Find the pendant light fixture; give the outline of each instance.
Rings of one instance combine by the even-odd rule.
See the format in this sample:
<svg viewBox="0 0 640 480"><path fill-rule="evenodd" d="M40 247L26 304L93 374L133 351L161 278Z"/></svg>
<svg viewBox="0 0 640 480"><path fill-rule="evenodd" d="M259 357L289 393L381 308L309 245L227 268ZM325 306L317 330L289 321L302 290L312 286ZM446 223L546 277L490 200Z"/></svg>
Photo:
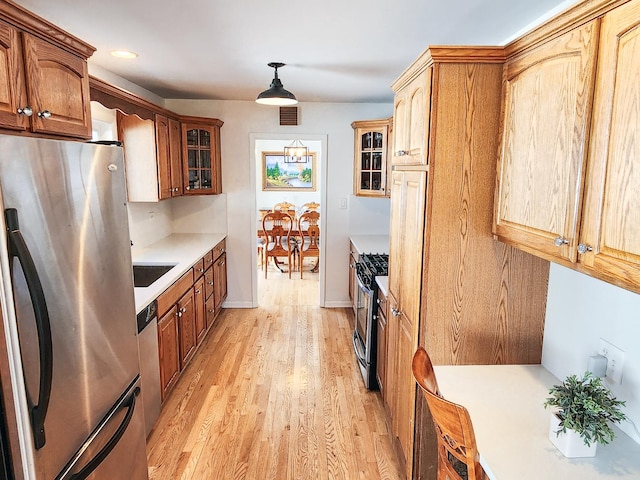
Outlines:
<svg viewBox="0 0 640 480"><path fill-rule="evenodd" d="M278 77L278 69L286 65L283 63L275 62L271 62L267 65L275 69L275 76L271 83L270 88L260 93L256 99L256 102L261 104L281 106L292 105L297 104L298 102L295 96L290 92L284 89L282 83Z"/></svg>
<svg viewBox="0 0 640 480"><path fill-rule="evenodd" d="M284 163L306 163L309 161L309 157L308 147L303 144L300 140L295 140L289 145L285 146L284 151Z"/></svg>

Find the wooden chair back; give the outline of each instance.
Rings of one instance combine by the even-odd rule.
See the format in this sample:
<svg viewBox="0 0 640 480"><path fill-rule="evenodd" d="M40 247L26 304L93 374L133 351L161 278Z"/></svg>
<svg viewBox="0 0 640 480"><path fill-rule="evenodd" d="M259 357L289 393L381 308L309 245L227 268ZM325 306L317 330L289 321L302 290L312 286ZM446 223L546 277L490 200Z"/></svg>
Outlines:
<svg viewBox="0 0 640 480"><path fill-rule="evenodd" d="M303 278L303 270L302 268L304 257L314 257L319 259L320 252L319 245L320 231L318 223L319 223L320 214L316 211L310 211L300 215L298 222L298 229L300 234L299 255L299 262L300 278Z"/></svg>
<svg viewBox="0 0 640 480"><path fill-rule="evenodd" d="M419 347L414 355L412 365L413 374L427 402L433 421L437 439L438 459L437 480L481 480L485 479L485 474L479 462L479 456L472 424L469 414L465 407L448 401L443 398L439 390L430 358L423 347Z"/></svg>
<svg viewBox="0 0 640 480"><path fill-rule="evenodd" d="M310 202L303 204L300 208L300 212L303 213L311 211L315 211L316 212L319 210L320 204L316 202Z"/></svg>
<svg viewBox="0 0 640 480"><path fill-rule="evenodd" d="M291 216L294 221L295 221L297 217L296 205L288 202L279 202L274 205L274 206L272 210L273 212L279 211L287 213Z"/></svg>
<svg viewBox="0 0 640 480"><path fill-rule="evenodd" d="M287 213L276 211L266 213L262 220L262 229L265 242L263 250L265 278L267 278L268 262L268 258L287 257L289 270L289 278L291 278L292 254L292 250L290 240L291 233L293 226L293 218Z"/></svg>

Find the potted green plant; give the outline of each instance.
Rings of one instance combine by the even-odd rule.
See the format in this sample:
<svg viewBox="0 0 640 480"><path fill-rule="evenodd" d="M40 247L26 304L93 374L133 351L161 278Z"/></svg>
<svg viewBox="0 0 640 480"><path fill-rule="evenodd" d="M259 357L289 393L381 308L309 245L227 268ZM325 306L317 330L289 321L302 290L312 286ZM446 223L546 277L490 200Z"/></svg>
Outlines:
<svg viewBox="0 0 640 480"><path fill-rule="evenodd" d="M555 407L551 420L549 438L554 445L566 456L571 458L576 457L594 456L597 443L606 444L612 441L615 435L609 424L619 422L627 418L620 408L625 405L624 401L617 400L608 388L602 384L601 379L593 376L590 372L585 372L581 379L574 375L568 376L561 385L553 385L549 391L550 396L545 401L544 407Z"/></svg>

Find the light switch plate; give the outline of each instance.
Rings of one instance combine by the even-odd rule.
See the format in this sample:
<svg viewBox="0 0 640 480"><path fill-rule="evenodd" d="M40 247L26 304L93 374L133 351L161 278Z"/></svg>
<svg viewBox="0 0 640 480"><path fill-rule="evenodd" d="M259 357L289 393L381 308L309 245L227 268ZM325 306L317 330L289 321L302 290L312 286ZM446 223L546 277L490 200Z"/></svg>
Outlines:
<svg viewBox="0 0 640 480"><path fill-rule="evenodd" d="M600 341L598 353L599 353L607 358L607 363L606 376L612 383L621 384L624 365L624 359L625 355L622 350L601 338Z"/></svg>

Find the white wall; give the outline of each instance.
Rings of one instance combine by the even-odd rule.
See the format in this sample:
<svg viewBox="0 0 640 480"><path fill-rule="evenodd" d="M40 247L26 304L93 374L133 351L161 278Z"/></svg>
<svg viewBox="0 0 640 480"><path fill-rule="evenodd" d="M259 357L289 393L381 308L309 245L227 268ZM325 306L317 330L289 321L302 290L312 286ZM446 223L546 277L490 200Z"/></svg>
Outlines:
<svg viewBox="0 0 640 480"><path fill-rule="evenodd" d="M256 265L254 253L256 186L250 176L255 167L251 162L250 134L260 139L260 134L290 134L297 139L307 135L327 135L327 159L326 204L321 208L326 224L327 245L324 298L319 301L327 307L348 306L348 241L351 217L358 218L363 225L385 225L387 234L389 222L388 206L382 201L380 209L366 207L359 211L352 211L361 207L359 203L349 202L349 209L339 209L340 200L349 198L352 192L353 174L353 130L350 125L353 120L388 118L392 112L392 104L356 104L300 103L300 126L279 126L279 108L259 105L251 101L165 100L165 107L180 114L219 118L225 122L221 130L223 173L223 189L227 196L228 240L227 244L229 297L225 303L226 307L249 307L254 305Z"/></svg>
<svg viewBox="0 0 640 480"><path fill-rule="evenodd" d="M640 435L638 431L640 427L640 295L636 294L569 269L552 263L551 265L542 358L543 365L557 377L562 379L571 374L581 374L587 370L587 358L597 353L600 338L604 339L625 352L625 362L621 385L610 384L607 379L606 384L618 398L627 402L625 411L638 428L629 423L620 424L621 428L640 443Z"/></svg>

